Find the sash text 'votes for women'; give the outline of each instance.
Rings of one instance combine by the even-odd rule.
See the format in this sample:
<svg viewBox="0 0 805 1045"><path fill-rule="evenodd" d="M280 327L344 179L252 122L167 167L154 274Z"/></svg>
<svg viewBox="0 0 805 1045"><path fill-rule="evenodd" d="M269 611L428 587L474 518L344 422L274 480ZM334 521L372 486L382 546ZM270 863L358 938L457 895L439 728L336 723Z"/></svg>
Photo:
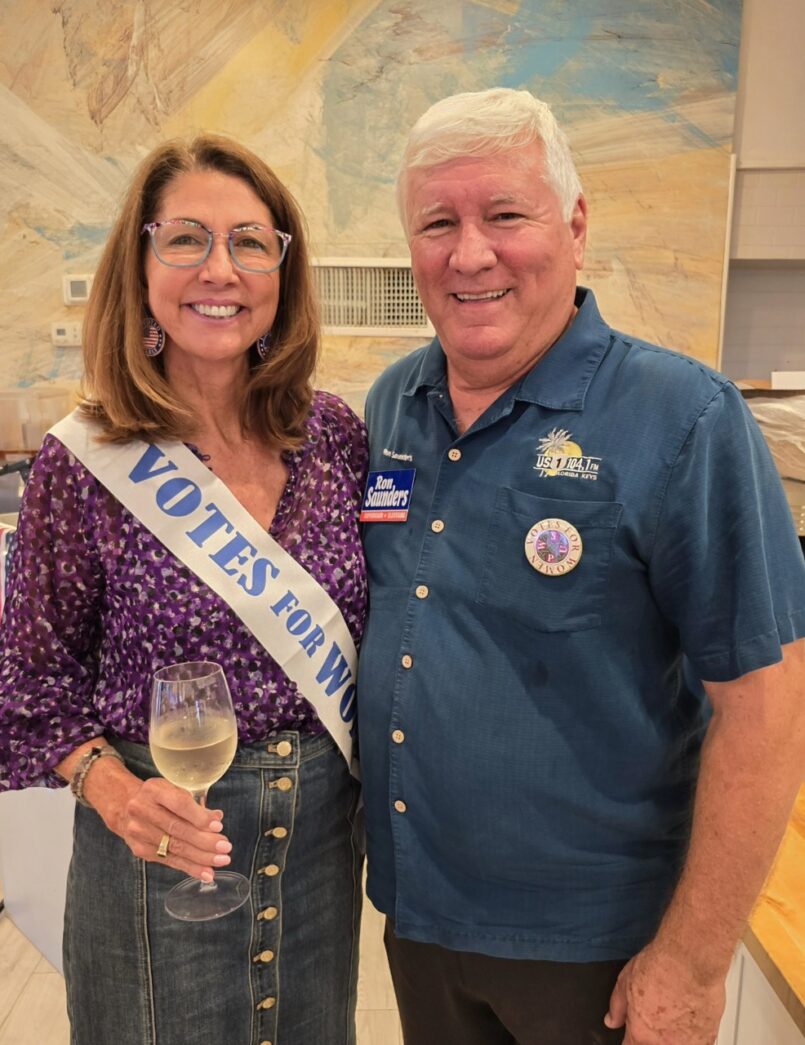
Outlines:
<svg viewBox="0 0 805 1045"><path fill-rule="evenodd" d="M328 623L315 620L315 611L304 607L295 593L282 579L282 569L266 556L258 554L258 549L232 524L221 509L211 501L205 503L201 488L191 478L174 474L180 469L159 447L149 444L127 477L132 483L154 485L155 506L167 517L187 520L188 526L182 533L220 571L215 590L228 589L225 596L230 605L247 598L260 601L261 610L274 616L309 658L319 664L314 678L323 697L334 698L340 693L339 712L341 720L354 728L355 708L355 683L352 670L337 642L328 636ZM281 657L274 657L284 668Z"/></svg>

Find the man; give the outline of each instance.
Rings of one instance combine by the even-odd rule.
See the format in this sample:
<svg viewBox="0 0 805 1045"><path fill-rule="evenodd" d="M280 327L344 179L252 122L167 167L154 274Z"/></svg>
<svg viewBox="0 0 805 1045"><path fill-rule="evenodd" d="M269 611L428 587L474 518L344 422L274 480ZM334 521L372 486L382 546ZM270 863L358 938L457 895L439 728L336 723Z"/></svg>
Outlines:
<svg viewBox="0 0 805 1045"><path fill-rule="evenodd" d="M566 142L547 107L526 92L498 89L446 99L429 109L411 132L398 185L417 287L438 335L434 342L391 367L376 383L366 404L373 458L363 514L372 606L359 667L359 713L369 852L368 895L387 918L386 944L408 1045L605 1045L711 1045L717 1035L729 962L784 829L805 759L805 570L790 514L765 446L733 385L697 362L614 332L601 318L592 293L575 285L586 247L587 208Z"/></svg>

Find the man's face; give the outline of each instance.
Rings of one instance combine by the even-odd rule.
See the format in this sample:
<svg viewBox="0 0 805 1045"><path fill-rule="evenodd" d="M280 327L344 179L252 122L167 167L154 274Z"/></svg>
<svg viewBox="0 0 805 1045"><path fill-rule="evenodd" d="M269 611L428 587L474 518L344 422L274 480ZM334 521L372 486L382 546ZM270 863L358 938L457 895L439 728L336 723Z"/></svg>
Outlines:
<svg viewBox="0 0 805 1045"><path fill-rule="evenodd" d="M541 145L535 144L486 157L455 159L433 167L412 169L408 174L406 212L413 271L420 295L451 365L501 362L513 372L526 369L558 338L572 317L577 272L583 263L586 234L586 204L580 196L569 222L563 221L557 196L542 178Z"/></svg>

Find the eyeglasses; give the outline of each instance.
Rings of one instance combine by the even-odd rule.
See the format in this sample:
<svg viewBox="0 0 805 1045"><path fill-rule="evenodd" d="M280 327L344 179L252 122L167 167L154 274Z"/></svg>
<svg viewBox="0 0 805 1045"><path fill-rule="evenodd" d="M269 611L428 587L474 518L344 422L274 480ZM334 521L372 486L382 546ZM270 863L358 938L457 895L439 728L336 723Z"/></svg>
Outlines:
<svg viewBox="0 0 805 1045"><path fill-rule="evenodd" d="M161 263L171 267L195 267L201 265L211 253L214 237L223 237L227 239L229 253L236 267L245 271L269 274L279 268L286 254L292 238L291 234L257 224L242 225L228 232L214 232L198 222L187 219L170 219L143 224L141 234L148 233L154 254Z"/></svg>

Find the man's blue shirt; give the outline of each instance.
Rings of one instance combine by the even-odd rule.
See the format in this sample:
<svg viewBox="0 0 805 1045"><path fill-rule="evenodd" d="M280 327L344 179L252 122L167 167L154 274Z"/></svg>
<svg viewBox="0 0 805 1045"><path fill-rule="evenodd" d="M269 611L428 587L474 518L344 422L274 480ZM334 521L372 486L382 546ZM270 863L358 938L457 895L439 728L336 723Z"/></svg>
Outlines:
<svg viewBox="0 0 805 1045"><path fill-rule="evenodd" d="M373 470L416 469L408 521L365 525L371 614L361 650L358 691L360 743L369 848L369 896L395 923L397 935L492 955L575 962L631 956L651 938L676 881L688 841L699 750L710 709L698 679L725 681L780 660L781 646L805 634L805 568L790 513L764 441L734 385L696 361L623 336L603 322L591 291L580 290L573 325L527 375L499 398L463 436L455 428L441 347L437 340L391 367L375 384L366 403ZM582 544L578 566L563 574L535 570L526 555L526 538L534 524L553 521L578 533Z"/></svg>

